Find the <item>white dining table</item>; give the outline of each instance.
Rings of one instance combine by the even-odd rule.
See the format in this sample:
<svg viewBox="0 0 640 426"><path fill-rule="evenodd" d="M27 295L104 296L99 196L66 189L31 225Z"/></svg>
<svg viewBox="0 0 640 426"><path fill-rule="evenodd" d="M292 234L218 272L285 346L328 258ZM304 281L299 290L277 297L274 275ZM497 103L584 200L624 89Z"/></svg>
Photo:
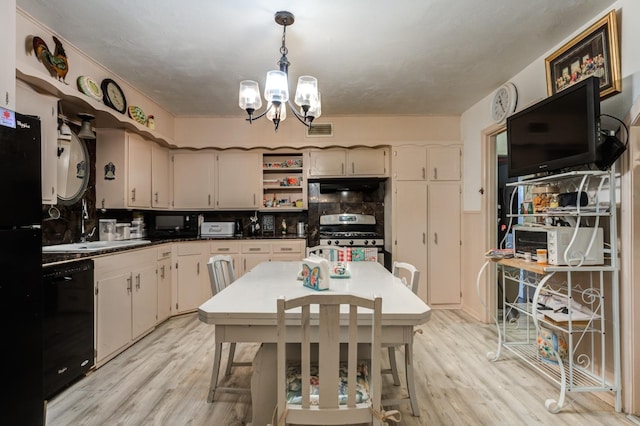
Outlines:
<svg viewBox="0 0 640 426"><path fill-rule="evenodd" d="M254 360L251 387L253 425L264 425L270 422L276 400L275 386L276 382L277 300L280 296L291 298L302 296L317 291L303 286L298 277L303 263L293 261L281 262L276 261L261 263L201 305L198 310L198 317L203 323L215 325L215 343L234 342L255 342L263 343ZM408 367L407 376L410 402L414 415L420 415L412 379L414 327L429 321L431 311L428 305L380 264L376 262L348 262L348 269L350 276L346 278L332 278L327 293L343 293L369 297L382 296L382 343L390 345L404 345ZM363 321L359 321L359 334L364 342L369 338L370 329L363 315ZM296 332L286 334L296 340Z"/></svg>

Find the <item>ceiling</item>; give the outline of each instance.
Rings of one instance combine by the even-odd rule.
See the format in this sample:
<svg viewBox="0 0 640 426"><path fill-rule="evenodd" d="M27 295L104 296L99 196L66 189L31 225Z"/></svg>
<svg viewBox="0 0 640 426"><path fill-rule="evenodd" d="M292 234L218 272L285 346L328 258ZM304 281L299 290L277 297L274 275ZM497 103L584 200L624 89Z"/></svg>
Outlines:
<svg viewBox="0 0 640 426"><path fill-rule="evenodd" d="M294 91L298 75L312 75L318 78L324 115L456 115L463 112L599 14L607 10L614 0L397 0L393 2L379 0L245 0L241 1L199 0L170 1L166 0L17 0L18 6L113 72L119 78L129 82L176 116L244 116L237 103L239 81L246 79L257 80L263 90L266 71L277 68L283 28L274 21L275 11L287 10L295 14L295 23L287 29L286 43L290 62L290 90Z"/></svg>

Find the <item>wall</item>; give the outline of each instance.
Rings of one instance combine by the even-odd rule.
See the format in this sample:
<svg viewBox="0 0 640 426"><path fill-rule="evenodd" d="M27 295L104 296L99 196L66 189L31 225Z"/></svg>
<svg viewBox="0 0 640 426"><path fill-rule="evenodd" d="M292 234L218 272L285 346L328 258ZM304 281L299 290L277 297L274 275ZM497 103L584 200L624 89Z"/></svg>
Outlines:
<svg viewBox="0 0 640 426"><path fill-rule="evenodd" d="M386 145L393 145L401 143L437 143L444 144L460 142L460 118L456 116L363 116L338 117L324 116L319 119L319 123L333 123L333 137L305 137L305 127L291 117L282 123L277 133L273 130L273 123L263 118L249 125L239 109L239 116L218 118L212 117L178 117L175 121L175 141L178 146L198 148L213 147L223 148L238 147L292 147L299 148L312 146L323 147L334 145L346 146L363 145L367 146Z"/></svg>

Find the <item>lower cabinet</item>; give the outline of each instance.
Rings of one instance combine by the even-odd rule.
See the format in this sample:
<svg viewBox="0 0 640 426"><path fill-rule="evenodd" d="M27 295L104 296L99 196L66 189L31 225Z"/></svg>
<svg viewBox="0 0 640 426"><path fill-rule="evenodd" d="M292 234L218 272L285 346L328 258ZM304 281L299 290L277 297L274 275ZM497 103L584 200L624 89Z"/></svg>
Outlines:
<svg viewBox="0 0 640 426"><path fill-rule="evenodd" d="M157 292L158 297L157 298L158 303L157 312L157 322L159 323L167 319L171 316L172 273L172 244L167 244L157 248L157 266L156 270L158 291Z"/></svg>
<svg viewBox="0 0 640 426"><path fill-rule="evenodd" d="M153 329L156 323L157 311L157 283L156 272L157 252L156 248L130 252L95 258L94 263L94 271L96 310L96 364L100 365Z"/></svg>
<svg viewBox="0 0 640 426"><path fill-rule="evenodd" d="M286 240L229 240L186 242L160 245L145 249L128 251L94 258L94 265L96 348L96 366L100 366L114 357L150 331L159 323L174 315L196 311L200 305L211 297L211 290L207 264L210 257L217 254L231 255L236 279L261 262L300 260L304 258L306 243L303 239Z"/></svg>
<svg viewBox="0 0 640 426"><path fill-rule="evenodd" d="M209 257L209 242L190 242L177 244L177 251L176 274L177 280L176 285L177 289L175 309L177 314L196 310L204 301L211 297L211 292L207 264Z"/></svg>

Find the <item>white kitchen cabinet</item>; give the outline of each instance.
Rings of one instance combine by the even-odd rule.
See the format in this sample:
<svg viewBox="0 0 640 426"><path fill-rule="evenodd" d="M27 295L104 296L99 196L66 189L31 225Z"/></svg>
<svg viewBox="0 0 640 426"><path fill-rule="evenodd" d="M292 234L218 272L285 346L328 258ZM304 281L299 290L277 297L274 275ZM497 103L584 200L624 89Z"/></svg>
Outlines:
<svg viewBox="0 0 640 426"><path fill-rule="evenodd" d="M305 256L306 241L302 239L286 240L275 240L245 241L241 242L242 268L242 273L246 273L260 263L267 261L279 261L302 260Z"/></svg>
<svg viewBox="0 0 640 426"><path fill-rule="evenodd" d="M395 261L407 262L413 265L421 272L418 290L419 297L424 301L428 300L428 257L427 234L427 223L428 187L426 182L416 181L395 182L392 205L393 211L393 257Z"/></svg>
<svg viewBox="0 0 640 426"><path fill-rule="evenodd" d="M170 179L171 157L168 149L153 143L151 151L151 206L155 209L168 209L171 203L170 192Z"/></svg>
<svg viewBox="0 0 640 426"><path fill-rule="evenodd" d="M15 106L17 111L23 114L38 116L41 121L41 162L42 204L57 204L57 168L58 164L57 145L57 126L57 108L58 98L48 95L42 94L37 92L24 82L19 81L15 83L17 97Z"/></svg>
<svg viewBox="0 0 640 426"><path fill-rule="evenodd" d="M96 307L96 364L100 365L113 357L144 335L153 329L156 323L157 309L157 282L155 273L157 252L154 248L95 258L94 263L94 272Z"/></svg>
<svg viewBox="0 0 640 426"><path fill-rule="evenodd" d="M397 181L425 181L427 178L427 146L405 145L393 150L393 178Z"/></svg>
<svg viewBox="0 0 640 426"><path fill-rule="evenodd" d="M432 181L457 181L461 180L462 172L462 152L460 146L433 146L429 148L428 159L428 178Z"/></svg>
<svg viewBox="0 0 640 426"><path fill-rule="evenodd" d="M342 149L329 149L325 150L313 150L309 152L309 176L313 177L336 176L344 176L346 173L346 150Z"/></svg>
<svg viewBox="0 0 640 426"><path fill-rule="evenodd" d="M99 129L95 129L97 134L96 153L96 200L98 208L151 208L151 154L152 142L143 139L140 135L119 129Z"/></svg>
<svg viewBox="0 0 640 426"><path fill-rule="evenodd" d="M383 177L387 176L387 172L388 168L387 163L387 149L354 148L354 149L347 150L347 174L351 176L366 176Z"/></svg>
<svg viewBox="0 0 640 426"><path fill-rule="evenodd" d="M282 241L274 241L271 245L271 261L295 261L302 260L306 255L306 244L304 240L286 240Z"/></svg>
<svg viewBox="0 0 640 426"><path fill-rule="evenodd" d="M195 310L205 301L212 296L211 293L210 282L206 264L210 256L210 247L208 242L190 242L188 243L181 243L177 245L177 255L176 270L177 281L176 285L177 289L177 297L175 309L178 314Z"/></svg>
<svg viewBox="0 0 640 426"><path fill-rule="evenodd" d="M243 274L248 272L260 263L270 261L271 257L271 243L266 240L261 241L244 241L241 243L242 261L242 272Z"/></svg>
<svg viewBox="0 0 640 426"><path fill-rule="evenodd" d="M167 319L171 316L171 304L172 282L172 244L166 244L157 248L157 267L156 271L157 277L157 324Z"/></svg>
<svg viewBox="0 0 640 426"><path fill-rule="evenodd" d="M180 151L174 151L172 155L173 169L173 201L172 205L174 209L213 209L214 205L215 156L214 152L204 151L200 152Z"/></svg>
<svg viewBox="0 0 640 426"><path fill-rule="evenodd" d="M158 297L157 292L158 288L156 271L157 267L157 263L150 263L136 268L132 270L133 289L132 306L132 339L136 340L154 328L157 322L157 301Z"/></svg>
<svg viewBox="0 0 640 426"><path fill-rule="evenodd" d="M0 66L0 107L24 113L17 108L16 101L16 4L15 0L3 0L0 4L0 41L0 58L2 58L2 66Z"/></svg>
<svg viewBox="0 0 640 426"><path fill-rule="evenodd" d="M216 169L217 173L216 186L216 201L215 208L220 209L259 209L262 205L262 154L258 152L246 152L224 151L216 154Z"/></svg>
<svg viewBox="0 0 640 426"><path fill-rule="evenodd" d="M429 185L428 202L428 255L429 263L427 268L428 280L428 303L432 305L453 305L461 303L461 186L459 182L437 182Z"/></svg>
<svg viewBox="0 0 640 426"><path fill-rule="evenodd" d="M434 180L433 169L428 164L437 165L438 170L456 170L460 163L460 147L403 145L394 148L392 163L393 173L392 216L393 260L412 263L421 272L418 294L426 303L435 306L459 306L461 299L461 277L460 272L461 258L461 187L459 174L454 173L449 176L443 172L436 172L438 179ZM453 179L454 175L458 178L449 182L445 177ZM433 152L436 160L430 159Z"/></svg>
<svg viewBox="0 0 640 426"><path fill-rule="evenodd" d="M386 148L356 148L352 149L341 149L311 150L309 153L309 177L355 177L359 176L366 177L384 177L388 176L388 157Z"/></svg>
<svg viewBox="0 0 640 426"><path fill-rule="evenodd" d="M243 273L242 267L241 246L240 241L235 241L221 240L212 242L210 246L210 252L211 256L220 255L224 255L231 256L232 260L232 264L234 271L234 276L237 280Z"/></svg>

